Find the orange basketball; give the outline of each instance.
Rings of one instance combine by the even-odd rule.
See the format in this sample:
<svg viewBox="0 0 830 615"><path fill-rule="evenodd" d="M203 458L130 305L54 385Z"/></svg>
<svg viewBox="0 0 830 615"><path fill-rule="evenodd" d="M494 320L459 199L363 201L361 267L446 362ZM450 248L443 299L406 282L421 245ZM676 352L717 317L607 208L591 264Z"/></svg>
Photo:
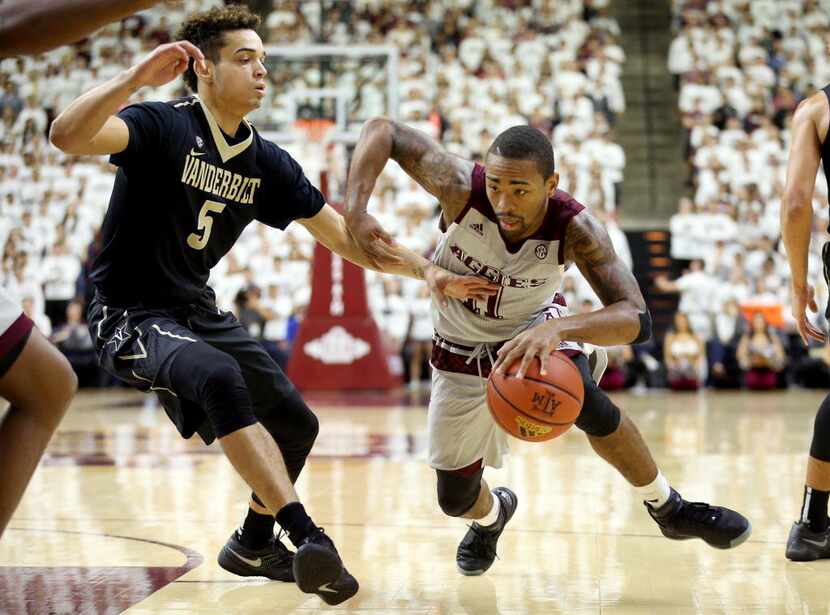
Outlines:
<svg viewBox="0 0 830 615"><path fill-rule="evenodd" d="M567 431L577 418L582 408L584 397L584 387L581 373L575 364L564 354L557 351L549 356L546 376L539 375L540 361L535 357L522 380L515 377L520 361L510 366L504 375L490 373L487 389L487 402L492 415L499 426L514 437L531 442L540 442L552 439Z"/></svg>

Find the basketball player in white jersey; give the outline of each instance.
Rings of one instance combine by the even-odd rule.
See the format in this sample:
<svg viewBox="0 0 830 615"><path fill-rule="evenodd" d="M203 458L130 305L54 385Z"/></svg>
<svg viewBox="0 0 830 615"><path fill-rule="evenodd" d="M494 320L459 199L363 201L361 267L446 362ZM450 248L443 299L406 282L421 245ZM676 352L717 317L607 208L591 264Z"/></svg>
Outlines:
<svg viewBox="0 0 830 615"><path fill-rule="evenodd" d="M445 305L433 304L435 333L433 385L428 417L429 461L437 473L438 502L445 514L474 520L457 549L457 565L462 575L482 575L494 562L497 540L517 506L517 495L503 486L491 491L483 478L483 466L501 467L508 439L490 416L485 399L485 379L492 369L503 370L515 361L522 362L516 377L522 377L533 357L543 360L557 348L569 354L583 375L586 397L576 425L586 433L592 447L633 485L665 536L674 539L700 538L715 548L728 549L743 543L752 532L748 520L731 509L684 501L659 471L635 424L598 388L581 345L610 346L643 342L650 337L651 319L634 276L615 253L607 233L586 208L558 188L551 143L542 132L527 126L512 127L499 135L490 147L483 166L451 155L425 135L396 122L378 118L366 123L354 152L347 188L347 224L360 245L378 262L395 260L389 249L394 242L365 209L376 180L389 159L394 160L441 204L444 234L432 260L450 271L485 277L501 286L500 292L485 302L449 300ZM565 268L575 263L605 307L587 314L569 315L557 293Z"/></svg>
<svg viewBox="0 0 830 615"><path fill-rule="evenodd" d="M24 314L19 302L0 289L0 395L11 404L4 415L0 415L0 463L4 476L0 488L0 539L51 437L68 407L77 387L77 379L68 361L33 325L32 321ZM0 3L0 57L39 53L80 40L104 25L155 5L160 0L7 0ZM186 59L188 52L201 59L201 53L194 49L181 52Z"/></svg>

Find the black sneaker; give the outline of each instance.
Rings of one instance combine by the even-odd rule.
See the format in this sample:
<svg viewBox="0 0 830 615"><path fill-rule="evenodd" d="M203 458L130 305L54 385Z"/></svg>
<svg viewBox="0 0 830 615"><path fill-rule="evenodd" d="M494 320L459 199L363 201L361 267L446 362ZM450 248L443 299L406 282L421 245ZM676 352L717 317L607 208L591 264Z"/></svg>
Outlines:
<svg viewBox="0 0 830 615"><path fill-rule="evenodd" d="M272 538L267 546L257 550L249 549L242 545L239 539L239 530L236 530L223 547L218 556L217 561L222 568L234 574L241 576L260 576L280 581L290 582L294 581L292 566L294 555L277 537Z"/></svg>
<svg viewBox="0 0 830 615"><path fill-rule="evenodd" d="M307 537L299 547L294 557L293 566L294 577L299 588L305 593L315 593L329 605L336 605L348 599L357 593L359 585L356 579L346 570L338 553L331 539L324 532L322 527Z"/></svg>
<svg viewBox="0 0 830 615"><path fill-rule="evenodd" d="M496 550L497 542L507 523L513 515L517 507L518 502L517 497L510 489L503 487L498 487L493 490L493 496L498 498L500 503L500 509L497 521L491 526L484 527L474 521L469 527L468 531L458 546L456 559L459 572L466 576L478 576L486 572L493 563L497 555Z"/></svg>
<svg viewBox="0 0 830 615"><path fill-rule="evenodd" d="M793 523L788 538L785 555L790 561L813 561L819 559L830 558L830 526L822 532L814 532L809 528L809 524L802 522Z"/></svg>
<svg viewBox="0 0 830 615"><path fill-rule="evenodd" d="M670 498L664 505L656 509L644 502L649 513L659 525L663 535L670 539L681 540L700 538L713 547L721 549L734 548L748 539L751 533L751 524L744 516L727 508L714 506L704 503L684 501L677 491L671 489Z"/></svg>

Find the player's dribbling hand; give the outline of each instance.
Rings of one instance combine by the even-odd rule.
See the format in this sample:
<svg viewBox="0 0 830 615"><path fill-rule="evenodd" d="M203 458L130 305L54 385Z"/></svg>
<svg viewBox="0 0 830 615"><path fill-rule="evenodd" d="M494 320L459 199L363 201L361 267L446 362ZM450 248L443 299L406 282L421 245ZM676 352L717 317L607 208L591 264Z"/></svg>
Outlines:
<svg viewBox="0 0 830 615"><path fill-rule="evenodd" d="M818 306L815 300L814 288L809 285L802 287L798 287L793 284L791 288L792 294L792 314L796 321L799 333L805 345L809 345L809 340L812 339L824 343L826 340L826 335L819 329L809 321L807 314L808 307L814 313L818 313Z"/></svg>
<svg viewBox="0 0 830 615"><path fill-rule="evenodd" d="M424 271L424 277L431 294L441 306L447 306L450 298L462 300L473 299L479 301L486 302L488 298L497 294L499 290L498 285L480 276L455 274L435 265L431 265Z"/></svg>
<svg viewBox="0 0 830 615"><path fill-rule="evenodd" d="M394 249L396 242L373 216L364 212L359 214L348 215L345 219L348 230L373 265L381 269L390 266L403 265L403 260Z"/></svg>
<svg viewBox="0 0 830 615"><path fill-rule="evenodd" d="M140 62L130 69L132 81L139 87L147 86L157 87L168 83L182 74L187 70L191 58L198 64L204 67L204 57L201 51L188 41L176 41L159 46Z"/></svg>
<svg viewBox="0 0 830 615"><path fill-rule="evenodd" d="M523 378L534 357L540 357L540 375L547 375L546 367L550 354L558 348L562 340L555 320L551 320L530 328L503 345L497 352L498 357L493 366L493 370L503 375L507 369L517 360L521 360L520 366L514 377Z"/></svg>

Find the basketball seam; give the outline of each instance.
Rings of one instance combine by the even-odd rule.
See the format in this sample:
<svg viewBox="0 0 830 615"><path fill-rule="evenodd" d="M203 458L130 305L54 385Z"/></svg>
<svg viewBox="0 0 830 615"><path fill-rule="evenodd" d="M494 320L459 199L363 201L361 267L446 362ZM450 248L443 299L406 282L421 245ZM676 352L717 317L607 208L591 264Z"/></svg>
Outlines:
<svg viewBox="0 0 830 615"><path fill-rule="evenodd" d="M557 426L571 425L576 421L556 422L549 422L528 414L519 408L512 402L504 396L495 383L492 384L493 388L500 397L513 408L516 412L529 419L546 425Z"/></svg>
<svg viewBox="0 0 830 615"><path fill-rule="evenodd" d="M564 388L548 381L532 377L525 374L524 379L552 387L561 391L572 398L575 401L581 404L584 403L584 393L583 396L583 400L581 400L571 392ZM580 375L580 380L581 378L581 372Z"/></svg>

